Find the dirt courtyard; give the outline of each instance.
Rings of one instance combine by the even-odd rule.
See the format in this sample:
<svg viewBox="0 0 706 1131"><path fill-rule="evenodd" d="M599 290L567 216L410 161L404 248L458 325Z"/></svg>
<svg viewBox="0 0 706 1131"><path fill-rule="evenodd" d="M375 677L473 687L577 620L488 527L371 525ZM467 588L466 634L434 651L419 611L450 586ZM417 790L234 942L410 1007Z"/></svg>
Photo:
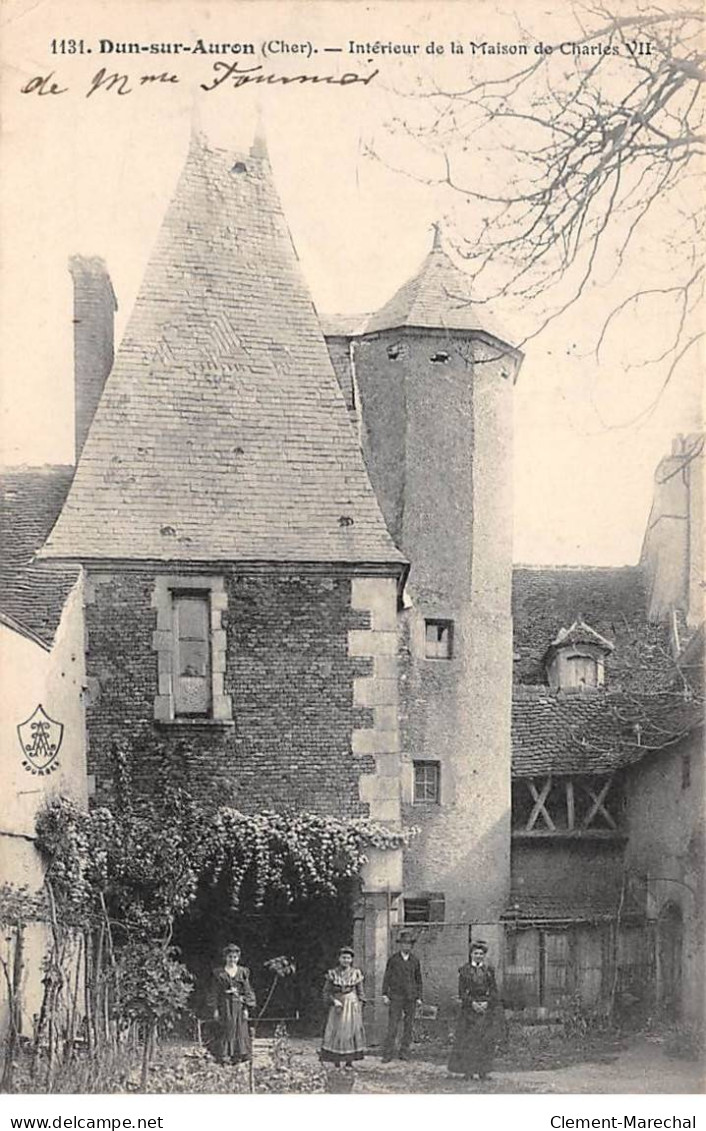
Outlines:
<svg viewBox="0 0 706 1131"><path fill-rule="evenodd" d="M379 1055L371 1055L354 1068L354 1093L527 1093L682 1094L703 1093L705 1089L704 1068L701 1064L667 1057L662 1040L641 1036L629 1040L623 1048L592 1051L590 1059L560 1067L514 1069L508 1062L509 1056L502 1057L488 1082L469 1081L449 1076L443 1063L425 1059L423 1050L418 1050L410 1061L383 1064ZM291 1043L292 1059L303 1064L317 1059L316 1042L294 1039Z"/></svg>

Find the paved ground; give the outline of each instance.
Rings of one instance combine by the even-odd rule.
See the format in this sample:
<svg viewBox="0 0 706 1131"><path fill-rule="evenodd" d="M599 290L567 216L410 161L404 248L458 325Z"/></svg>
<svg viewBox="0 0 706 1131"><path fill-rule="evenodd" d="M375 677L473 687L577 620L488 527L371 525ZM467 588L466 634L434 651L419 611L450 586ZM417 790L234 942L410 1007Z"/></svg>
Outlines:
<svg viewBox="0 0 706 1131"><path fill-rule="evenodd" d="M666 1057L660 1042L638 1037L624 1049L596 1061L574 1064L568 1067L513 1071L506 1068L493 1072L491 1080L467 1082L458 1077L449 1077L444 1065L415 1057L412 1061L383 1064L378 1056L370 1056L356 1067L353 1089L356 1093L524 1093L685 1094L702 1093L706 1090L703 1066ZM316 1048L314 1042L294 1040L291 1051L302 1064L316 1059Z"/></svg>

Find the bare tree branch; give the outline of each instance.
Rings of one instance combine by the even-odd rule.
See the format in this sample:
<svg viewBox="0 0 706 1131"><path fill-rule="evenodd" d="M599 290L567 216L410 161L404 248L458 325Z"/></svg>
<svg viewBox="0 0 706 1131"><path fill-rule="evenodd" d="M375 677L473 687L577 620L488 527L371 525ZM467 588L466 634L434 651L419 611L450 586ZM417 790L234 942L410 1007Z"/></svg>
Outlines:
<svg viewBox="0 0 706 1131"><path fill-rule="evenodd" d="M704 13L696 7L665 11L655 3L635 1L635 10L627 14L600 3L578 5L574 11L578 31L570 58L561 46L497 73L501 64L458 89L442 89L435 78L404 92L407 113L388 124L388 137L411 141L423 152L427 171L420 174L413 161L389 162L383 141L373 148L372 155L445 194L455 212L452 241L473 282L473 303L519 302L534 314L534 326L517 345L522 347L579 301L589 284L607 275L617 287L623 278L639 277L641 285L618 297L596 332L595 356L600 360L609 336L636 313L641 302L659 295L668 300L662 342L637 364L664 367L658 399L682 361L702 337L696 311L703 298L703 266L697 250L706 225L700 182L706 145L703 92L706 62L703 46ZM658 267L650 276L643 266L646 248ZM453 203L468 202L473 208L457 209Z"/></svg>

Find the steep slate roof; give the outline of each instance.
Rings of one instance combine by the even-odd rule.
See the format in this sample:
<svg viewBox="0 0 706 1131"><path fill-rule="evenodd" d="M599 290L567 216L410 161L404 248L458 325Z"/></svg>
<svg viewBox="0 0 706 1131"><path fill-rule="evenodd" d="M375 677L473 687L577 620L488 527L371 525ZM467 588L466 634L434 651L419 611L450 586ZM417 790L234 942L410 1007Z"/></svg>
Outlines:
<svg viewBox="0 0 706 1131"><path fill-rule="evenodd" d="M41 556L52 558L188 561L240 561L386 563L398 570L403 561L386 528L367 475L309 295L306 290L265 155L234 156L195 138L150 260L135 307L87 439L67 502Z"/></svg>
<svg viewBox="0 0 706 1131"><path fill-rule="evenodd" d="M358 336L390 329L409 327L424 329L443 329L481 332L503 342L509 342L484 305L473 299L471 277L456 265L444 250L437 227L432 248L413 277L405 283L379 311L370 315L321 315L321 322L326 336Z"/></svg>
<svg viewBox="0 0 706 1131"><path fill-rule="evenodd" d="M78 567L38 568L32 564L33 556L42 545L57 519L72 481L74 468L66 466L22 467L0 468L0 611L6 624L20 630L25 629L47 646L51 646L66 599L78 576Z"/></svg>

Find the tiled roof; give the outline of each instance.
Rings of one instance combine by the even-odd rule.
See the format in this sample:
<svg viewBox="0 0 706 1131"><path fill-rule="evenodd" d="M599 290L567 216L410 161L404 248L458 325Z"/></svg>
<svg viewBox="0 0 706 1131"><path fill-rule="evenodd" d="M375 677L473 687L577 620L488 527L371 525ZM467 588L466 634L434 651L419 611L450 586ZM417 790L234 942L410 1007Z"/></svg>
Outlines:
<svg viewBox="0 0 706 1131"><path fill-rule="evenodd" d="M112 372L92 424L64 510L42 554L53 558L188 561L242 561L379 563L399 568L403 560L385 527L299 266L265 156L229 154L195 138L164 222Z"/></svg>
<svg viewBox="0 0 706 1131"><path fill-rule="evenodd" d="M597 893L592 898L578 897L574 900L542 893L531 893L515 892L511 893L509 904L501 917L505 922L591 922L613 919L618 913L620 894L609 890ZM625 898L620 909L621 919L644 916L644 909L632 895Z"/></svg>
<svg viewBox="0 0 706 1131"><path fill-rule="evenodd" d="M614 645L614 651L606 657L606 682L609 689L618 681L622 684L648 663L650 655L660 651L664 643L664 630L659 626L648 625L646 618L647 601L642 573L638 567L546 567L516 566L513 571L512 610L513 614L514 678L516 683L536 685L546 682L543 657L560 629L581 617L592 629Z"/></svg>
<svg viewBox="0 0 706 1131"><path fill-rule="evenodd" d="M651 754L667 753L693 729L703 724L702 707L696 699L685 700L677 686L654 693L610 692L598 690L552 693L547 687L514 686L513 693L512 718L512 774L514 778L545 774L606 774L636 763Z"/></svg>
<svg viewBox="0 0 706 1131"><path fill-rule="evenodd" d="M53 527L66 497L74 472L71 466L45 466L41 467L11 467L0 469L0 613L4 614L5 623L17 622L49 647L52 643L65 601L78 576L77 568L37 567L31 564L33 557Z"/></svg>
<svg viewBox="0 0 706 1131"><path fill-rule="evenodd" d="M581 773L596 774L610 772L635 759L633 748L634 742L624 743L623 728L617 720L614 709L623 698L596 691L556 694L546 687L515 687L513 694L512 727L512 772L515 777L544 773L565 774Z"/></svg>
<svg viewBox="0 0 706 1131"><path fill-rule="evenodd" d="M485 305L473 298L471 277L456 265L443 248L437 231L432 248L415 275L403 285L379 311L370 315L321 315L321 322L327 336L357 336L389 329L408 327L427 329L443 329L481 332L503 342L508 342L508 338L496 324Z"/></svg>

